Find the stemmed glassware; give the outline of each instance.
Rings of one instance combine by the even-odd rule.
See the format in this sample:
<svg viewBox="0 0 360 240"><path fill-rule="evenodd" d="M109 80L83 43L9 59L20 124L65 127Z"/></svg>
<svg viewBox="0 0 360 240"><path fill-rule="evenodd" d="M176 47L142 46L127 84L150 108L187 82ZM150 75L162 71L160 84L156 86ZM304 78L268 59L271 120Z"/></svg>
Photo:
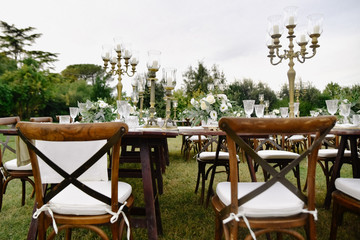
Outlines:
<svg viewBox="0 0 360 240"><path fill-rule="evenodd" d="M75 123L75 119L77 116L79 112L79 108L77 107L69 107L70 114L71 120L72 118L72 123Z"/></svg>
<svg viewBox="0 0 360 240"><path fill-rule="evenodd" d="M255 100L243 100L244 107L244 111L245 111L247 117L250 118L252 113L253 113L254 110Z"/></svg>
<svg viewBox="0 0 360 240"><path fill-rule="evenodd" d="M350 112L351 104L340 104L339 109L339 114L344 117L343 123L349 123L348 117L350 114Z"/></svg>
<svg viewBox="0 0 360 240"><path fill-rule="evenodd" d="M300 103L299 102L295 102L294 105L294 116L298 116L299 112L299 105Z"/></svg>
<svg viewBox="0 0 360 240"><path fill-rule="evenodd" d="M130 114L131 107L129 103L126 101L121 101L117 100L117 105L118 113L120 114L120 118L124 118L124 120L125 122Z"/></svg>
<svg viewBox="0 0 360 240"><path fill-rule="evenodd" d="M284 118L288 117L288 107L280 107L280 113L282 118Z"/></svg>
<svg viewBox="0 0 360 240"><path fill-rule="evenodd" d="M258 118L262 118L264 115L264 110L265 106L262 104L257 104L259 105L254 105L255 109L255 113Z"/></svg>
<svg viewBox="0 0 360 240"><path fill-rule="evenodd" d="M338 106L338 100L334 99L336 100L326 100L327 109L330 114L333 115L337 112Z"/></svg>

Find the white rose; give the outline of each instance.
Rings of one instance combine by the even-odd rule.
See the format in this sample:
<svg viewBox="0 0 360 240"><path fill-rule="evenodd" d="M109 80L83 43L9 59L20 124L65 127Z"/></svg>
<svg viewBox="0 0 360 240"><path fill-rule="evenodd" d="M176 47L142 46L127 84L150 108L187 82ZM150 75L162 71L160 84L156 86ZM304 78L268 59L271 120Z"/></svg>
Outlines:
<svg viewBox="0 0 360 240"><path fill-rule="evenodd" d="M226 101L228 100L227 96L224 94L217 94L218 98L220 98Z"/></svg>
<svg viewBox="0 0 360 240"><path fill-rule="evenodd" d="M205 101L201 101L201 105L200 106L202 110L207 110L207 105Z"/></svg>
<svg viewBox="0 0 360 240"><path fill-rule="evenodd" d="M215 103L215 97L211 94L210 94L206 97L206 101L210 103L211 104Z"/></svg>

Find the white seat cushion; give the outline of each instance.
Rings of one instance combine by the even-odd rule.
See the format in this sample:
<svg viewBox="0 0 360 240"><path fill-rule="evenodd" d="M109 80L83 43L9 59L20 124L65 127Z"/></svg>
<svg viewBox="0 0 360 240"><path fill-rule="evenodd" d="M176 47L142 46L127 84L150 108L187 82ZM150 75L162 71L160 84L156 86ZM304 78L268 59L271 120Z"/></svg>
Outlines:
<svg viewBox="0 0 360 240"><path fill-rule="evenodd" d="M214 160L216 155L216 152L201 152L198 156L197 158L203 160ZM219 159L224 160L228 160L229 158L229 153L227 152L219 152L218 160ZM236 154L236 156L239 162L239 158Z"/></svg>
<svg viewBox="0 0 360 240"><path fill-rule="evenodd" d="M18 166L17 163L17 159L12 159L14 160L10 160L4 163L4 165L5 169L10 170L19 170L17 171L24 170L32 170L32 168L31 164L29 164L22 166Z"/></svg>
<svg viewBox="0 0 360 240"><path fill-rule="evenodd" d="M287 140L294 141L299 141L304 140L307 138L302 135L293 135L288 138L287 139Z"/></svg>
<svg viewBox="0 0 360 240"><path fill-rule="evenodd" d="M337 178L335 181L335 185L336 189L337 189L352 197L357 199L360 200L360 179L348 178Z"/></svg>
<svg viewBox="0 0 360 240"><path fill-rule="evenodd" d="M63 190L52 199L49 201L50 207L52 211L59 214L82 215L100 215L108 213L104 210L109 208L110 206L88 195L77 188L71 184ZM89 182L82 182L89 187L111 198L111 181L87 181ZM118 201L122 203L131 195L132 189L131 185L124 182L118 182Z"/></svg>
<svg viewBox="0 0 360 240"><path fill-rule="evenodd" d="M194 135L190 137L189 136L188 140L193 141L199 141L199 136L198 135ZM207 136L201 135L200 136L201 141L207 140L209 138L205 137Z"/></svg>
<svg viewBox="0 0 360 240"><path fill-rule="evenodd" d="M301 212L305 204L295 195L280 183L278 182L265 191L251 200L239 207L239 212L243 213L248 217L274 217L289 216L297 214ZM217 185L216 192L220 200L227 206L231 204L230 195L230 182L222 182ZM265 183L261 182L247 182L245 183L238 183L238 199L253 190Z"/></svg>
<svg viewBox="0 0 360 240"><path fill-rule="evenodd" d="M334 158L336 157L338 153L338 149L319 149L318 153L318 157L321 158ZM349 150L345 150L344 153L344 157L350 157L351 155L351 151Z"/></svg>
<svg viewBox="0 0 360 240"><path fill-rule="evenodd" d="M287 151L279 150L261 150L257 152L260 157L264 159L295 159L300 156L299 154Z"/></svg>

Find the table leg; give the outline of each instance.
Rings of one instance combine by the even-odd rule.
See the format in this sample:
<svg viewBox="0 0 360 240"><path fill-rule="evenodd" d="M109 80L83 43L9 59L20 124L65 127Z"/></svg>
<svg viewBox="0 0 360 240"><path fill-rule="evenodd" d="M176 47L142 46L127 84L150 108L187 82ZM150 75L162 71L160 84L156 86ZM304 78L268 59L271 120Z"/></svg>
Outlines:
<svg viewBox="0 0 360 240"><path fill-rule="evenodd" d="M158 239L158 234L157 221L155 205L156 201L155 198L156 198L153 187L153 180L151 172L151 166L149 140L147 139L140 142L140 146L141 144L140 151L142 170L142 180L143 184L144 196L146 216L146 221L148 233L148 239Z"/></svg>

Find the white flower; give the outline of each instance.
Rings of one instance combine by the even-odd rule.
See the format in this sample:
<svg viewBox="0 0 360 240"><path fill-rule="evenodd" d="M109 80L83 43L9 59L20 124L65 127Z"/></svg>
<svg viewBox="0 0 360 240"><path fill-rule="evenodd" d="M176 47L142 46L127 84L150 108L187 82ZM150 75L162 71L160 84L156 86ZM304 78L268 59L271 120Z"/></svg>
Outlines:
<svg viewBox="0 0 360 240"><path fill-rule="evenodd" d="M224 112L228 110L228 106L224 103L223 102L220 106L220 111L223 112Z"/></svg>
<svg viewBox="0 0 360 240"><path fill-rule="evenodd" d="M227 106L230 108L232 108L232 104L229 102L228 101Z"/></svg>
<svg viewBox="0 0 360 240"><path fill-rule="evenodd" d="M207 110L207 105L205 101L201 101L201 105L200 106L202 110Z"/></svg>
<svg viewBox="0 0 360 240"><path fill-rule="evenodd" d="M217 112L213 110L210 112L210 118L214 120L214 122L217 118Z"/></svg>
<svg viewBox="0 0 360 240"><path fill-rule="evenodd" d="M229 100L228 99L226 95L224 94L217 94L217 97L224 100L225 101Z"/></svg>
<svg viewBox="0 0 360 240"><path fill-rule="evenodd" d="M280 114L280 111L277 109L275 109L274 108L273 113L278 114Z"/></svg>
<svg viewBox="0 0 360 240"><path fill-rule="evenodd" d="M198 103L193 97L190 102L195 108L198 104Z"/></svg>
<svg viewBox="0 0 360 240"><path fill-rule="evenodd" d="M108 107L108 104L105 102L101 100L98 101L99 105L100 108L104 108Z"/></svg>
<svg viewBox="0 0 360 240"><path fill-rule="evenodd" d="M215 103L215 101L216 101L214 96L211 94L209 94L208 96L207 94L206 101L211 104Z"/></svg>
<svg viewBox="0 0 360 240"><path fill-rule="evenodd" d="M130 108L130 114L134 114L135 113L135 109L132 105Z"/></svg>

